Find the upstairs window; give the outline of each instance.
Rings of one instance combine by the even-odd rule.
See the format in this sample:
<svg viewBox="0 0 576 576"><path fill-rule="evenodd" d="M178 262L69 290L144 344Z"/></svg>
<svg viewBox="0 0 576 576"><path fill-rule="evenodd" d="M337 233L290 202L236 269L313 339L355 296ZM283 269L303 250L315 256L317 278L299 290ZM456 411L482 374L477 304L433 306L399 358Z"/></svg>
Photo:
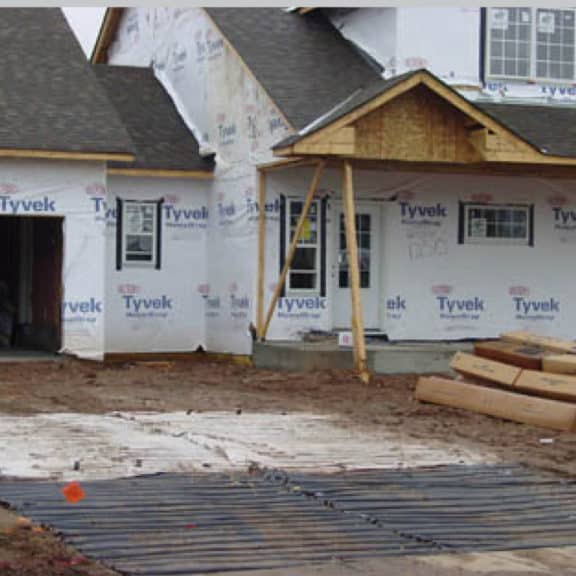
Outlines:
<svg viewBox="0 0 576 576"><path fill-rule="evenodd" d="M486 77L497 78L566 82L575 81L575 57L576 53L575 32L575 9L556 9L524 7L504 8L487 8L487 64Z"/></svg>

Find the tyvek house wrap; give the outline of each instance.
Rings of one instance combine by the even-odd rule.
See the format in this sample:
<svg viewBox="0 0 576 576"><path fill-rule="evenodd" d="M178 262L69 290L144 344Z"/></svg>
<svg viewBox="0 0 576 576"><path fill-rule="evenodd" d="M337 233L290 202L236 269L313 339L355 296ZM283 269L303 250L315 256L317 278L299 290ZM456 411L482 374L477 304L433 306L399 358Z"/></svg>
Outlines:
<svg viewBox="0 0 576 576"><path fill-rule="evenodd" d="M364 171L357 170L354 177L358 211L366 201L380 206L382 221L381 234L378 239L380 259L379 327L392 340L451 340L495 337L504 331L520 329L572 339L576 337L576 307L573 302L574 269L571 265L576 238L576 180L532 178L528 177ZM328 198L326 245L326 296L317 304L309 296L288 293L279 301L278 310L270 326L269 337L275 339L296 339L309 329L324 330L333 328L334 292L337 281L337 224L340 216L334 209L341 198L341 174L328 170L320 185L320 194ZM465 243L461 242L460 217L461 206L465 204L534 206L533 245L504 245L500 243ZM301 168L269 176L269 200L303 190L312 177L312 169ZM279 219L268 218L265 295L268 302L278 276Z"/></svg>
<svg viewBox="0 0 576 576"><path fill-rule="evenodd" d="M103 163L68 162L64 161L2 160L0 164L0 214L14 216L53 217L63 217L63 262L62 277L63 291L62 314L62 351L91 359L102 359L104 350L105 250L104 222L98 219L95 207L94 198L106 195L105 167Z"/></svg>
<svg viewBox="0 0 576 576"><path fill-rule="evenodd" d="M206 242L208 215L208 184L204 181L181 179L139 178L119 176L109 176L108 196L99 203L99 214L106 222L107 251L106 320L106 353L157 352L187 352L206 347L205 324L203 311L207 288L206 277ZM123 265L117 268L117 197L123 200L156 201L161 200L162 224L159 268Z"/></svg>
<svg viewBox="0 0 576 576"><path fill-rule="evenodd" d="M245 68L203 10L199 8L128 8L109 52L110 64L153 66L155 73L173 99L183 119L194 133L201 147L215 151L217 163L213 181L209 185L208 199L209 215L207 233L207 279L204 298L207 350L226 353L250 354L252 344L248 327L254 316L254 298L256 289L257 225L257 163L272 159L270 147L288 134L288 127L265 93Z"/></svg>

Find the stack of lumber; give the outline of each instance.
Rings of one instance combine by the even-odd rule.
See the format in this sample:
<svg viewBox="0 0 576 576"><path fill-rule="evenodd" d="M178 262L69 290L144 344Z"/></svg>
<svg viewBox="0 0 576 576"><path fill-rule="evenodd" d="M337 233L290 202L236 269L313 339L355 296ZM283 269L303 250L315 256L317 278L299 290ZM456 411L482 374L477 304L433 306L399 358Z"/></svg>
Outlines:
<svg viewBox="0 0 576 576"><path fill-rule="evenodd" d="M475 412L518 422L564 431L576 431L576 343L524 332L511 332L502 335L499 340L476 343L473 354L459 352L453 357L450 366L458 375L457 379L430 377L420 377L416 388L415 398L422 401L462 408Z"/></svg>

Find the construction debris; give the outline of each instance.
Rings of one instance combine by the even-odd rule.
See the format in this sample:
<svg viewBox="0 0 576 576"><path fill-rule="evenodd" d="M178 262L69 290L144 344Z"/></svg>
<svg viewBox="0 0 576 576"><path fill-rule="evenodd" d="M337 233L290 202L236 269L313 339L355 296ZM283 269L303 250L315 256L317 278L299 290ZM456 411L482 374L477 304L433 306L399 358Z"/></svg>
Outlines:
<svg viewBox="0 0 576 576"><path fill-rule="evenodd" d="M459 380L443 378L420 378L415 393L415 398L423 401L460 408L513 421L564 431L576 431L576 376L566 374L576 374L576 343L524 332L513 332L502 335L499 341L479 343L475 346L475 354L458 353L453 357L450 367L459 374ZM551 352L565 352L560 356L551 354Z"/></svg>

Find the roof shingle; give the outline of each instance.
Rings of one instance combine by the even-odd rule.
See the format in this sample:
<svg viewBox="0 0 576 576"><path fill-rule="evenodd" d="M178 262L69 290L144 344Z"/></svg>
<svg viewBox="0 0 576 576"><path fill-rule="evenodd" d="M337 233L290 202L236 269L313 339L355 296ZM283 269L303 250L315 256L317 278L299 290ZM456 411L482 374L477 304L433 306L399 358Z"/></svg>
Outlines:
<svg viewBox="0 0 576 576"><path fill-rule="evenodd" d="M110 167L121 167L137 169L198 171L212 172L214 165L213 157L206 158L200 156L198 143L183 121L170 98L150 68L123 66L111 66L99 64L93 66L95 73L107 93L110 100L116 108L134 143L136 150L136 161L128 164L116 162L110 163Z"/></svg>
<svg viewBox="0 0 576 576"><path fill-rule="evenodd" d="M259 82L295 129L300 129L329 110L356 90L381 78L380 74L358 50L342 36L324 15L319 12L310 14L305 18L278 8L204 8L211 18L239 54Z"/></svg>
<svg viewBox="0 0 576 576"><path fill-rule="evenodd" d="M126 131L95 77L83 53L60 8L2 8L0 20L0 148L8 149L52 151L79 153L132 153L132 143Z"/></svg>

